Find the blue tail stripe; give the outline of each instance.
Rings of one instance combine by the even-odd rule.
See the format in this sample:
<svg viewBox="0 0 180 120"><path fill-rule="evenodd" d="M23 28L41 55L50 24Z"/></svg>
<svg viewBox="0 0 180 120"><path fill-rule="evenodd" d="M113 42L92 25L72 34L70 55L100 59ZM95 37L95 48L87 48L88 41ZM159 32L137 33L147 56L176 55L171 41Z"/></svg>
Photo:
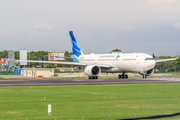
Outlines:
<svg viewBox="0 0 180 120"><path fill-rule="evenodd" d="M78 57L82 54L80 53L79 52L79 51L75 49L73 49L73 54L74 52L77 57Z"/></svg>
<svg viewBox="0 0 180 120"><path fill-rule="evenodd" d="M78 47L77 43L76 43L73 41L72 40L73 46L73 53L78 57L82 54L79 47Z"/></svg>
<svg viewBox="0 0 180 120"><path fill-rule="evenodd" d="M79 62L79 60L77 56L74 56L74 62Z"/></svg>
<svg viewBox="0 0 180 120"><path fill-rule="evenodd" d="M75 55L76 53L80 55L81 55L81 52L78 50L76 49L72 49L75 51Z"/></svg>
<svg viewBox="0 0 180 120"><path fill-rule="evenodd" d="M71 39L75 42L77 42L74 36L73 31L68 32L70 33Z"/></svg>
<svg viewBox="0 0 180 120"><path fill-rule="evenodd" d="M72 40L73 45L73 49L76 49L80 51L80 49L77 44L78 43L76 43L73 41Z"/></svg>
<svg viewBox="0 0 180 120"><path fill-rule="evenodd" d="M69 31L69 33L71 37L72 44L72 48L74 56L74 60L75 62L79 62L79 56L83 54L82 53L75 38L73 32L74 31Z"/></svg>

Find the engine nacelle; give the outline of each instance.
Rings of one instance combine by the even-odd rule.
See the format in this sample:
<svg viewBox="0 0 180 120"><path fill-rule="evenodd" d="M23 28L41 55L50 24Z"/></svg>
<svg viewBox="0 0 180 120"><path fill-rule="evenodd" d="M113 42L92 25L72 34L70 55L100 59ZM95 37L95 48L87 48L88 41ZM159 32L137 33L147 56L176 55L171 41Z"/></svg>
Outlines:
<svg viewBox="0 0 180 120"><path fill-rule="evenodd" d="M90 77L97 76L101 73L101 70L99 66L93 65L89 65L91 66L87 66L84 71L87 76L92 76Z"/></svg>
<svg viewBox="0 0 180 120"><path fill-rule="evenodd" d="M141 75L142 75L146 74L144 75L149 76L153 74L154 73L154 69L154 68L147 71L141 72L137 72Z"/></svg>

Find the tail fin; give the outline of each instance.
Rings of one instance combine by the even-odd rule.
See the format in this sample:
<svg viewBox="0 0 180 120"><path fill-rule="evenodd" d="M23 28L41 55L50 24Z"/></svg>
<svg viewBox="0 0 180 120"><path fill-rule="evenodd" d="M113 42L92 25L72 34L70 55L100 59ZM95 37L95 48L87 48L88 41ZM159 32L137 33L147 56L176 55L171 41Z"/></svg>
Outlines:
<svg viewBox="0 0 180 120"><path fill-rule="evenodd" d="M83 51L81 51L79 46L74 36L73 31L69 31L70 37L71 37L72 47L73 52L74 56L74 60L75 62L79 62L79 56L84 54L81 52Z"/></svg>

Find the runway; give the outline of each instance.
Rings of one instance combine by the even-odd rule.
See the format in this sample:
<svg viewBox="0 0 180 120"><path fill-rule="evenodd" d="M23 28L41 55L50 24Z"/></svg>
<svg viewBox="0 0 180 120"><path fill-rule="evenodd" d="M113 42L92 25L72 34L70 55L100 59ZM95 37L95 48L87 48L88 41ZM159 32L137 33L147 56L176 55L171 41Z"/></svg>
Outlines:
<svg viewBox="0 0 180 120"><path fill-rule="evenodd" d="M95 80L97 79L91 80L59 80L61 79L57 80L0 80L0 87L15 86L56 86L73 85L103 85L120 84L149 84L166 83L180 83L180 78L175 78L171 79L165 78L158 78L154 79L151 78L147 79L101 79Z"/></svg>

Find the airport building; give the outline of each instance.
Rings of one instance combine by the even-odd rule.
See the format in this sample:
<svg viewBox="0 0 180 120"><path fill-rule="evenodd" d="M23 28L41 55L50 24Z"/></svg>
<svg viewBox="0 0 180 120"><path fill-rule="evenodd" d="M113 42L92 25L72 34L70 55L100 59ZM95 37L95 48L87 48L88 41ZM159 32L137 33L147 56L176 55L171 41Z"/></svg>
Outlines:
<svg viewBox="0 0 180 120"><path fill-rule="evenodd" d="M24 68L24 76L29 77L43 76L44 77L54 77L54 68Z"/></svg>

